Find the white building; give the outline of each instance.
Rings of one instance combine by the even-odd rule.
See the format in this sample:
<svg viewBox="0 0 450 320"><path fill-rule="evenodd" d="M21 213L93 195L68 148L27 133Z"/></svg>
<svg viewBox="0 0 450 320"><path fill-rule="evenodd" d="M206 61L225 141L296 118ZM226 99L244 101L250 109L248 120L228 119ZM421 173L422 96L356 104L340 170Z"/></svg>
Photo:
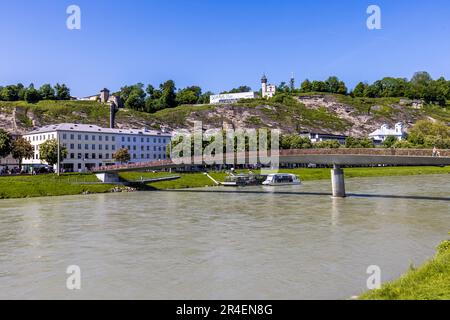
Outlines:
<svg viewBox="0 0 450 320"><path fill-rule="evenodd" d="M230 103L234 103L242 99L252 99L256 98L256 96L255 92L245 92L241 93L235 93L227 94L211 95L210 98L210 104L219 104Z"/></svg>
<svg viewBox="0 0 450 320"><path fill-rule="evenodd" d="M394 129L389 129L388 125L386 124L385 124L379 129L370 134L369 137L373 139L376 142L384 142L389 136L393 136L397 138L398 140L402 140L405 138L405 134L404 127L402 123L397 123Z"/></svg>
<svg viewBox="0 0 450 320"><path fill-rule="evenodd" d="M262 97L265 98L272 98L276 93L276 86L271 84L266 83L268 82L268 81L267 77L264 74L261 80L262 86Z"/></svg>
<svg viewBox="0 0 450 320"><path fill-rule="evenodd" d="M32 159L24 159L23 165L29 167L38 167L46 164L40 161L39 146L46 141L50 139L58 139L60 144L67 149L67 157L61 160L61 168L68 172L76 172L89 170L91 168L101 166L118 164L113 158L113 154L118 150L122 148L128 149L131 157L130 162L146 162L162 160L167 158L166 151L171 140L171 135L144 129L140 130L102 128L94 125L70 124L59 124L44 127L24 135L24 138L28 140L34 148L35 152Z"/></svg>

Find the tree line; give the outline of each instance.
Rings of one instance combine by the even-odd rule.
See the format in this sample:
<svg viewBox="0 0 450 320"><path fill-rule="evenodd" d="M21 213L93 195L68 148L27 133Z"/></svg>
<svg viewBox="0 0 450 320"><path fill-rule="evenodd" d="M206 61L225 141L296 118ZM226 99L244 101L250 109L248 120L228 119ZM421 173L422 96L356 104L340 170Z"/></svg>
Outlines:
<svg viewBox="0 0 450 320"><path fill-rule="evenodd" d="M433 103L441 105L446 105L446 100L450 100L450 82L443 77L434 80L428 72L416 72L411 79L401 78L386 77L371 84L360 82L349 94L353 97L382 98L391 97L403 97L411 99L418 99L423 100L427 103ZM315 92L322 92L344 94L348 94L346 85L336 77L331 77L325 81L312 81L306 80L301 84L300 93Z"/></svg>
<svg viewBox="0 0 450 320"><path fill-rule="evenodd" d="M214 93L207 91L204 94L199 86L191 86L177 90L174 80L169 80L163 83L162 83L156 88L151 84L146 87L141 82L134 85L121 87L120 91L113 93L122 99L126 108L151 113L164 109L170 108L174 108L181 105L205 104L209 103L209 97Z"/></svg>
<svg viewBox="0 0 450 320"><path fill-rule="evenodd" d="M27 88L23 84L19 83L14 85L8 85L4 87L0 87L0 101L25 101L31 103L36 103L42 100L71 100L70 90L65 84L61 84L57 83L56 85L52 86L49 84L44 84L37 90L32 82Z"/></svg>

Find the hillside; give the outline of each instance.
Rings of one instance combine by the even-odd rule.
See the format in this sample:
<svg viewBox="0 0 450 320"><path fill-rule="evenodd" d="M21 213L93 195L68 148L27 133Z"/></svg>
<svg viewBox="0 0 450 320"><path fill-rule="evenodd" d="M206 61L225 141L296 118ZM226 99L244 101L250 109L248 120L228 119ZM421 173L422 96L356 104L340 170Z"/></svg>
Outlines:
<svg viewBox="0 0 450 320"><path fill-rule="evenodd" d="M206 128L220 128L224 125L231 128L247 127L256 128L262 127L281 128L283 132L297 132L301 130L309 130L330 133L342 133L355 136L365 136L385 123L392 125L400 121L409 126L421 119L433 119L450 123L450 106L442 107L431 105L418 105L412 101L395 98L352 98L348 96L320 94L308 94L293 98L281 95L271 100L244 100L235 104L216 106L208 105L186 106L162 110L154 114L150 114L123 109L118 112L116 126L120 128L136 128L147 127L153 129L171 129L190 128L194 121L202 121ZM0 127L12 132L23 133L37 127L56 123L71 122L109 126L109 107L96 102L84 101L42 101L36 104L30 104L22 102L0 102Z"/></svg>

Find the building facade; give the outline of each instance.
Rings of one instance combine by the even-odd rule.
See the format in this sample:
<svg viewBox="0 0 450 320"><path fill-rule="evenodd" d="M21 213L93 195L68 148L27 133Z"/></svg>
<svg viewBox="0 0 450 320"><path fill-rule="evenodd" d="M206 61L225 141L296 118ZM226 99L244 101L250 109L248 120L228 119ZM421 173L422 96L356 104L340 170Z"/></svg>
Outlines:
<svg viewBox="0 0 450 320"><path fill-rule="evenodd" d="M211 95L210 98L210 104L219 104L230 103L234 103L242 99L252 99L256 98L256 96L255 92L245 92L241 93L235 93L227 94Z"/></svg>
<svg viewBox="0 0 450 320"><path fill-rule="evenodd" d="M86 171L94 167L119 164L113 158L113 154L118 150L123 148L128 149L131 158L130 163L163 160L167 158L166 151L171 140L171 135L155 131L128 129L117 129L103 128L93 125L69 124L58 124L44 127L40 129L24 135L24 138L28 140L32 145L34 149L34 155L32 159L24 159L23 165L27 167L39 167L45 165L40 158L39 147L46 141L52 139L57 139L61 145L67 149L67 156L61 160L61 169L67 172L81 172Z"/></svg>
<svg viewBox="0 0 450 320"><path fill-rule="evenodd" d="M369 137L374 140L374 142L382 143L383 142L389 137L391 136L395 137L399 140L403 140L405 138L406 134L404 130L404 127L402 123L397 123L394 128L395 129L390 129L387 124L385 124L379 129L370 134Z"/></svg>
<svg viewBox="0 0 450 320"><path fill-rule="evenodd" d="M338 135L323 133L304 132L300 132L300 136L305 137L310 139L312 143L314 143L326 141L337 141L341 144L345 144L346 140L348 137L344 135Z"/></svg>
<svg viewBox="0 0 450 320"><path fill-rule="evenodd" d="M265 98L272 98L276 93L276 86L271 84L268 84L268 80L266 76L264 74L261 80L262 86L262 97Z"/></svg>

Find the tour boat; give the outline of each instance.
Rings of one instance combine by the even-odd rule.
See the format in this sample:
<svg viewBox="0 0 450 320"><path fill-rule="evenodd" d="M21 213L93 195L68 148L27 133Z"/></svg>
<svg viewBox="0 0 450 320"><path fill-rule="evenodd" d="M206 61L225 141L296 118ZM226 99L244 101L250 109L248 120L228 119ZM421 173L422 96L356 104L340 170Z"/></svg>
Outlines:
<svg viewBox="0 0 450 320"><path fill-rule="evenodd" d="M295 185L301 185L301 181L299 177L293 174L269 174L267 178L263 183L263 185L268 186L276 186Z"/></svg>

